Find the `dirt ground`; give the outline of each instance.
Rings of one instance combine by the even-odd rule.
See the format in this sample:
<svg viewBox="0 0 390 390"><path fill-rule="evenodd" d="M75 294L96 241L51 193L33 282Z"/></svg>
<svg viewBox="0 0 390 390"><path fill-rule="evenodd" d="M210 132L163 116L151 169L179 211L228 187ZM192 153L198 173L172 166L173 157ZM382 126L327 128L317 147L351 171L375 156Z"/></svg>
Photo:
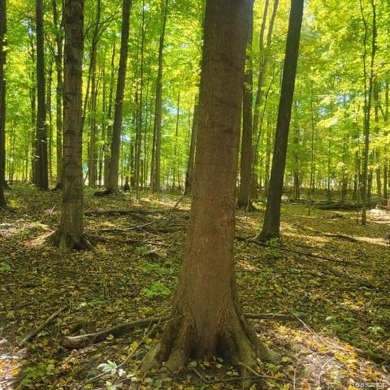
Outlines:
<svg viewBox="0 0 390 390"><path fill-rule="evenodd" d="M62 253L46 244L45 238L56 229L61 213L61 194L57 192L42 192L28 186L16 186L6 194L10 208L0 214L0 389L242 389L242 375L227 362L217 359L189 362L187 369L179 375L156 372L141 375L138 366L143 356L157 341L165 319L137 327L118 338L108 334L102 342L89 344L79 349L64 348L66 337L92 333L132 321L169 316L171 298L176 286L182 258L191 199L176 196L143 194L138 200L131 194L116 197L94 198L88 189L85 195L85 231L95 240L97 252ZM259 337L282 357L277 364L259 363L258 369L246 372L252 381L252 389L332 389L390 388L390 241L386 237L390 232L390 213L384 210L371 210L367 226L361 226L357 212L308 209L305 205L285 204L282 211L283 246L279 248L274 242L264 247L250 240L258 233L263 218L262 205L258 204L259 211L251 213L238 212L235 247L236 267L241 303Z"/></svg>

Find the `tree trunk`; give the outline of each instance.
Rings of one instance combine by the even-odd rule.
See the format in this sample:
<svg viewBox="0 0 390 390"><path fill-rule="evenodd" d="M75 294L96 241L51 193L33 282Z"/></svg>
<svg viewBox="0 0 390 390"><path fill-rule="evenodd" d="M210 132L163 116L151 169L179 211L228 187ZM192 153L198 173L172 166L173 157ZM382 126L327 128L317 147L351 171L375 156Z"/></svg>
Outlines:
<svg viewBox="0 0 390 390"><path fill-rule="evenodd" d="M253 146L252 142L253 134L252 111L253 101L253 69L251 48L252 42L253 18L253 6L251 10L250 22L248 26L248 34L247 51L249 51L246 57L246 69L244 79L243 101L241 150L240 159L240 183L237 204L238 208L253 212L254 208L251 198L252 176Z"/></svg>
<svg viewBox="0 0 390 390"><path fill-rule="evenodd" d="M192 125L189 152L185 182L185 189L184 193L187 195L191 195L192 193L193 182L194 170L194 166L196 147L196 143L198 128L198 115L199 107L197 102L199 98L196 98L196 102L194 106L193 117L193 121Z"/></svg>
<svg viewBox="0 0 390 390"><path fill-rule="evenodd" d="M152 148L151 172L150 181L150 188L152 192L160 190L161 184L161 142L162 108L162 87L163 65L164 44L166 23L168 11L168 0L161 0L161 7L162 23L159 43L158 60L158 68L156 84L155 116L154 121L154 128Z"/></svg>
<svg viewBox="0 0 390 390"><path fill-rule="evenodd" d="M139 80L136 91L135 102L137 108L136 111L136 132L134 150L134 178L133 180L137 198L138 199L141 182L141 169L142 161L141 163L142 153L142 138L143 118L144 86L144 64L146 33L145 8L145 1L143 0L142 3L141 28L140 65L139 74L138 76Z"/></svg>
<svg viewBox="0 0 390 390"><path fill-rule="evenodd" d="M177 98L176 118L175 131L174 148L173 153L173 157L172 178L172 190L174 191L176 187L176 182L179 189L180 187L180 180L178 172L178 154L177 150L178 140L179 129L180 111L180 90L179 90Z"/></svg>
<svg viewBox="0 0 390 390"><path fill-rule="evenodd" d="M45 96L45 72L44 49L44 39L43 16L43 0L36 0L36 24L37 46L37 109L36 137L35 142L35 150L37 158L35 166L36 170L35 175L35 183L39 188L44 190L48 189L48 166L47 143L46 107Z"/></svg>
<svg viewBox="0 0 390 390"><path fill-rule="evenodd" d="M256 137L256 144L254 148L254 156L252 164L255 168L258 164L258 150L262 132L260 119L261 108L265 95L266 95L263 90L265 77L268 67L271 51L271 47L274 24L279 4L279 0L274 0L273 8L269 23L267 35L266 44L264 44L264 37L267 24L269 0L266 0L264 5L263 18L259 38L259 46L260 60L258 66L257 89L253 113L253 120L252 127L253 125L252 135ZM252 195L256 194L256 189L261 186L255 173L256 169L251 169L252 176L251 180L252 184ZM272 82L271 80L270 87ZM267 171L266 175L268 175Z"/></svg>
<svg viewBox="0 0 390 390"><path fill-rule="evenodd" d="M56 166L57 186L61 188L62 184L63 144L62 145L63 133L63 19L59 20L57 5L57 0L52 0L53 18L53 23L56 28L56 33L55 37L56 43L55 63L57 80L56 81L56 153L57 162Z"/></svg>
<svg viewBox="0 0 390 390"><path fill-rule="evenodd" d="M6 85L5 74L4 70L6 61L6 56L7 52L5 47L6 45L7 21L6 12L6 0L0 0L0 208L6 208L6 200L4 195L5 177L5 147L6 103Z"/></svg>
<svg viewBox="0 0 390 390"><path fill-rule="evenodd" d="M368 195L370 187L369 182L369 174L368 163L369 163L371 115L372 101L375 77L374 72L375 72L374 65L375 61L377 32L376 25L376 10L375 1L371 0L372 14L372 34L370 60L367 66L368 56L368 43L369 25L365 17L362 2L360 2L361 12L364 28L364 52L363 56L364 76L364 126L363 134L364 138L362 186L362 225L366 225L367 219L367 211Z"/></svg>
<svg viewBox="0 0 390 390"><path fill-rule="evenodd" d="M101 0L97 0L96 9L96 14L94 22L95 25L93 30L91 46L89 57L90 61L88 75L88 81L83 113L83 125L87 115L86 116L87 107L89 107L89 114L88 114L90 134L89 134L88 157L88 183L90 187L96 186L97 178L98 174L97 173L98 158L97 149L97 126L96 122L97 100L97 88L98 84L96 71L97 67L97 52L99 39L101 35Z"/></svg>
<svg viewBox="0 0 390 390"><path fill-rule="evenodd" d="M37 89L36 82L36 70L31 66L30 73L30 97L31 119L31 129L33 129L31 136L31 171L30 175L32 183L36 183L36 155L35 151L36 147L36 119L37 115L36 102ZM36 64L36 54L35 41L30 33L29 38L30 48L29 52L29 56L32 64ZM29 24L29 28L33 28Z"/></svg>
<svg viewBox="0 0 390 390"><path fill-rule="evenodd" d="M119 169L120 149L121 133L123 114L123 102L126 77L127 63L130 21L130 17L132 1L130 0L123 0L122 25L120 56L117 84L115 103L114 118L112 139L111 146L110 165L108 183L108 191L115 194L119 192L118 184L119 178Z"/></svg>
<svg viewBox="0 0 390 390"><path fill-rule="evenodd" d="M281 199L283 188L283 183L286 160L289 128L290 122L296 72L299 47L300 35L304 4L304 0L292 0L286 46L283 75L275 139L270 181L265 216L262 230L257 239L264 242L274 238L280 239L280 217Z"/></svg>
<svg viewBox="0 0 390 390"><path fill-rule="evenodd" d="M110 66L109 89L107 98L103 100L103 112L106 112L106 114L103 128L104 136L103 157L103 167L104 165L103 174L103 182L106 189L109 185L110 155L109 150L110 140L112 140L112 125L109 123L112 117L113 103L113 98L115 83L114 81L115 77L115 68L116 46L115 41L112 48L112 53Z"/></svg>
<svg viewBox="0 0 390 390"><path fill-rule="evenodd" d="M200 90L199 125L192 204L189 229L181 275L173 306L172 316L157 347L151 350L143 360L142 369L147 370L163 362L168 369L175 372L183 368L190 357L199 358L220 356L234 364L241 363L252 367L256 366L256 357L271 358L270 352L260 343L242 315L238 302L234 268L233 246L234 236L235 194L240 121L247 26L252 0L215 0L206 2L203 57Z"/></svg>
<svg viewBox="0 0 390 390"><path fill-rule="evenodd" d="M61 220L59 228L51 237L54 244L64 251L72 249L93 249L84 233L83 214L83 184L82 161L82 70L83 48L83 16L84 0L65 0L64 12L65 42L64 52L65 56L64 69L64 134L63 199Z"/></svg>

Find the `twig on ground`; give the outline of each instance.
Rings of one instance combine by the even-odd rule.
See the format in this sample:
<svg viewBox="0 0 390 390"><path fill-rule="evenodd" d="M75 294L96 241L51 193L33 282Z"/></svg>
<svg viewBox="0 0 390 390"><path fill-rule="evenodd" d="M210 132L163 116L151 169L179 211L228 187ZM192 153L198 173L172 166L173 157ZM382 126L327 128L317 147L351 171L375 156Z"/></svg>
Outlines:
<svg viewBox="0 0 390 390"><path fill-rule="evenodd" d="M59 315L64 309L65 308L61 308L54 313L43 322L39 327L35 329L22 339L18 344L19 347L22 347L23 345L31 340L38 334L55 319L59 316Z"/></svg>
<svg viewBox="0 0 390 390"><path fill-rule="evenodd" d="M249 319L266 319L270 320L274 319L281 320L293 320L300 321L299 317L293 314L273 313L263 313L255 314L251 313L247 313L246 312L245 317Z"/></svg>

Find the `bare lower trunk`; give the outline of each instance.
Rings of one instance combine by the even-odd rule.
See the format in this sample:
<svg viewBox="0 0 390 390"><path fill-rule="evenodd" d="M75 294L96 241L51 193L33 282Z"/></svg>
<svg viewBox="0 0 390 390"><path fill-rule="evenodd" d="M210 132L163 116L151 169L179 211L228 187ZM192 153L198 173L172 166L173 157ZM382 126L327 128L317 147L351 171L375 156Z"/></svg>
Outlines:
<svg viewBox="0 0 390 390"><path fill-rule="evenodd" d="M173 314L173 318L165 330L161 343L152 350L143 361L141 368L145 372L164 362L167 369L173 372L177 372L183 369L190 358L201 358L219 356L226 362L232 365L253 367L257 365L256 359L267 361L274 361L274 355L266 346L261 343L242 315L237 304L229 304L224 307L220 307L213 318L203 318L197 326L196 319L200 313L194 313L190 307L177 307Z"/></svg>
<svg viewBox="0 0 390 390"><path fill-rule="evenodd" d="M190 358L205 358L213 356L220 356L234 364L255 367L257 358L272 359L272 354L258 340L241 313L236 288L233 249L235 225L235 185L237 169L240 117L242 97L246 37L252 0L214 0L206 3L205 32L199 106L199 122L193 186L193 199L185 253L178 289L176 293L171 318L158 345L145 356L141 369L146 371L165 362L165 367L174 372L182 369Z"/></svg>

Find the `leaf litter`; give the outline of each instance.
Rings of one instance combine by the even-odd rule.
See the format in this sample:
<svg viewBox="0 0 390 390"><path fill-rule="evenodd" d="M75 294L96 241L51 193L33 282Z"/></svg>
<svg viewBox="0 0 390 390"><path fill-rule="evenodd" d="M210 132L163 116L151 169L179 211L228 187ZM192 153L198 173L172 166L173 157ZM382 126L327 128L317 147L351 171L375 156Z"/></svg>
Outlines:
<svg viewBox="0 0 390 390"><path fill-rule="evenodd" d="M240 373L220 359L189 362L187 370L178 376L154 372L142 377L137 367L145 353L157 342L163 322L137 328L121 337L107 336L103 342L90 344L82 348L70 350L62 346L65 337L93 333L132 321L169 315L170 300L177 284L189 215L190 199L175 196L142 194L140 200L129 194L120 197L94 198L87 188L85 196L85 225L87 233L95 238L98 253L78 252L66 254L45 245L45 237L56 228L60 217L61 193L38 191L30 187L15 186L8 194L10 209L0 215L0 389L242 389ZM337 212L312 209L310 215L303 205L283 205L282 218L283 247L271 243L264 247L252 241L261 225L262 213L237 212L235 252L240 299L245 313L261 339L280 355L281 359L276 365L259 362L258 370L249 373L254 389L335 389L390 388L390 300L389 293L390 271L390 245L386 237L389 231L388 211L370 213L368 226L358 225L356 212ZM44 324L43 328L28 341L22 339Z"/></svg>

